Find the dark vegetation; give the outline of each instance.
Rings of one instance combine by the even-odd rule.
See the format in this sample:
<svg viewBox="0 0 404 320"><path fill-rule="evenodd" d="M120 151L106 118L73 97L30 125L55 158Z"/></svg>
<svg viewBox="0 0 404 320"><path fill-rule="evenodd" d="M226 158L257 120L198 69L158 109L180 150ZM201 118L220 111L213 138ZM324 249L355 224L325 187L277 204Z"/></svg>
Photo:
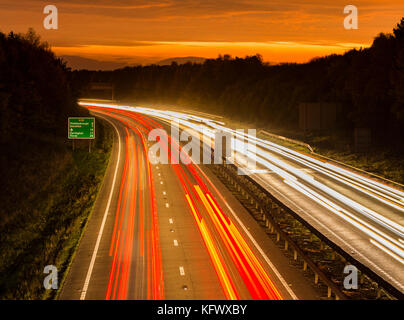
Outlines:
<svg viewBox="0 0 404 320"><path fill-rule="evenodd" d="M316 59L304 64L292 64L270 65L263 63L259 55L242 58L232 58L227 55L214 59L208 59L202 64L189 63L181 65L174 63L167 66L156 65L128 67L112 71L74 71L73 76L75 86L82 89L81 94L87 97L90 93L85 89L89 82L112 82L116 89L115 95L117 100L134 102L172 105L202 110L226 116L232 120L248 122L259 128L269 128L271 132L276 132L304 140L318 147L317 150L394 179L404 181L404 164L401 160L404 150L404 17L391 34L380 34L375 38L371 47L358 50L351 50L342 55L332 55ZM298 105L303 102L330 102L338 105L337 124L338 128L328 132L314 133L303 135L298 130ZM357 127L370 128L372 137L372 149L366 161L361 154L352 159L353 130ZM385 169L389 164L383 163L383 159L389 159L391 169L401 167L398 173L390 174ZM379 162L380 166L372 167L369 163ZM377 155L379 159L372 159L371 154Z"/></svg>
<svg viewBox="0 0 404 320"><path fill-rule="evenodd" d="M88 146L77 144L77 150L73 153L67 137L67 116L88 116L87 111L78 107L76 103L76 96L70 88L70 74L64 63L55 57L45 42L43 44L31 29L27 34L0 34L0 145L1 149L0 236L0 299L33 299L54 297L56 291L43 289L44 270L45 265L56 265L59 271L59 283L61 282L66 269L73 254L94 201L108 161L111 140L110 131L106 131L101 123L97 123L97 137L93 153L88 154Z"/></svg>

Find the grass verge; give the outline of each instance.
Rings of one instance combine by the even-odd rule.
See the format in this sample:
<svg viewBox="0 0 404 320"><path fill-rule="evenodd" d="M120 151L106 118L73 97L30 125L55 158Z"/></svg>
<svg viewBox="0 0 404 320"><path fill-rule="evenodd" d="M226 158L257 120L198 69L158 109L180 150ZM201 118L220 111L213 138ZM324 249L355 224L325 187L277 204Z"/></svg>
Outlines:
<svg viewBox="0 0 404 320"><path fill-rule="evenodd" d="M43 281L46 276L43 272L45 265L55 265L58 270L59 286L63 281L66 271L74 254L93 206L107 167L112 147L113 135L109 127L101 121L97 121L97 138L93 143L92 152L88 154L88 141L76 141L76 151L71 151L71 143L64 138L57 138L47 142L41 141L36 145L31 147L25 156L30 157L30 161L25 161L18 169L18 175L14 172L15 181L8 181L8 198L12 200L0 214L2 218L0 224L0 299L52 299L56 297L57 290L44 290Z"/></svg>

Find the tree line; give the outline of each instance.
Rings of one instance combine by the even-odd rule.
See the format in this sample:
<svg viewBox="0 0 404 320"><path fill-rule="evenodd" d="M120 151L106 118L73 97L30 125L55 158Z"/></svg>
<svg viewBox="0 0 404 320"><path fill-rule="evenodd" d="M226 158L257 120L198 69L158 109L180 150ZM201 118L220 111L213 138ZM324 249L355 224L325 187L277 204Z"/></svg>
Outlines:
<svg viewBox="0 0 404 320"><path fill-rule="evenodd" d="M42 42L32 29L25 34L16 34L12 32L7 35L0 32L0 106L1 110L0 135L2 143L6 143L13 137L21 138L29 130L53 133L65 131L66 116L70 113L76 111L76 101L70 89L69 74L64 61L56 57L46 42Z"/></svg>
<svg viewBox="0 0 404 320"><path fill-rule="evenodd" d="M31 29L25 34L12 33L6 34L0 32L0 147L2 151L0 155L0 165L3 184L3 191L0 195L0 199L4 203L12 202L17 193L29 192L32 186L24 178L26 173L23 168L34 167L39 164L32 160L49 157L49 152L56 144L64 143L67 133L67 117L70 115L89 114L77 106L77 98L71 90L71 74L63 61L55 56L46 42L42 42L38 35Z"/></svg>
<svg viewBox="0 0 404 320"><path fill-rule="evenodd" d="M127 67L112 71L74 71L72 77L75 88L86 96L89 82L112 82L116 87L116 99L147 103L159 103L181 105L202 110L211 111L240 120L255 121L258 125L296 129L298 124L298 107L301 102L329 102L338 104L338 128L349 135L355 127L363 127L371 130L374 143L385 144L387 139L394 148L404 148L404 17L391 34L378 34L369 48L354 49L340 55L335 54L315 59L303 64L289 63L273 65L263 62L260 55L232 58L228 55L220 56L216 59L208 59L202 64L189 63L180 65L176 63L166 66L151 65Z"/></svg>

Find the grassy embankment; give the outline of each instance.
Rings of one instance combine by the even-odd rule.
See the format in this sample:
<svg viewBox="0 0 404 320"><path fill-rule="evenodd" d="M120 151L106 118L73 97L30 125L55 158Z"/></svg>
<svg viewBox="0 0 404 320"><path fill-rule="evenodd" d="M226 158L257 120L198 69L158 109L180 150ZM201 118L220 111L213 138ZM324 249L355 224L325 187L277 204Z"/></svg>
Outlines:
<svg viewBox="0 0 404 320"><path fill-rule="evenodd" d="M23 157L30 161L21 161L21 165L13 172L8 173L14 179L8 182L3 205L0 224L0 299L51 299L56 297L58 290L44 290L43 281L46 276L43 272L45 265L54 265L58 268L59 288L62 283L69 265L72 259L93 206L107 166L112 146L112 130L100 121L97 121L97 136L92 148L92 152L88 154L88 141L76 141L76 150L72 152L71 143L64 137L51 137L37 134L30 147L20 151L18 161Z"/></svg>

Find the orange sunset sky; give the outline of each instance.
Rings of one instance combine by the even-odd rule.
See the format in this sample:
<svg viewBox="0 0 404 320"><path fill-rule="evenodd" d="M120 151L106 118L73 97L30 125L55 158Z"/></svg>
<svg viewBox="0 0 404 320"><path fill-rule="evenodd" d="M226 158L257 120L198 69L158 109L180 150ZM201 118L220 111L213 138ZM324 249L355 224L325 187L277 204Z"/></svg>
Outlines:
<svg viewBox="0 0 404 320"><path fill-rule="evenodd" d="M33 27L52 47L53 51L60 56L66 56L73 67L76 60L81 59L81 66L91 59L101 61L106 68L124 65L154 63L167 58L192 56L208 58L213 58L221 54L230 54L234 56L242 56L260 53L266 61L274 63L283 62L303 62L315 57L335 53L341 53L353 47L365 47L370 45L374 36L381 32L390 32L404 15L404 0L379 1L373 0L340 1L311 0L307 1L295 0L286 1L258 0L132 0L99 1L79 0L55 0L51 1L19 0L0 0L0 32L26 32L29 27ZM45 30L43 26L43 8L49 3L57 6L59 13L59 30ZM354 4L359 10L359 30L344 30L343 23L345 16L343 12L344 6Z"/></svg>

